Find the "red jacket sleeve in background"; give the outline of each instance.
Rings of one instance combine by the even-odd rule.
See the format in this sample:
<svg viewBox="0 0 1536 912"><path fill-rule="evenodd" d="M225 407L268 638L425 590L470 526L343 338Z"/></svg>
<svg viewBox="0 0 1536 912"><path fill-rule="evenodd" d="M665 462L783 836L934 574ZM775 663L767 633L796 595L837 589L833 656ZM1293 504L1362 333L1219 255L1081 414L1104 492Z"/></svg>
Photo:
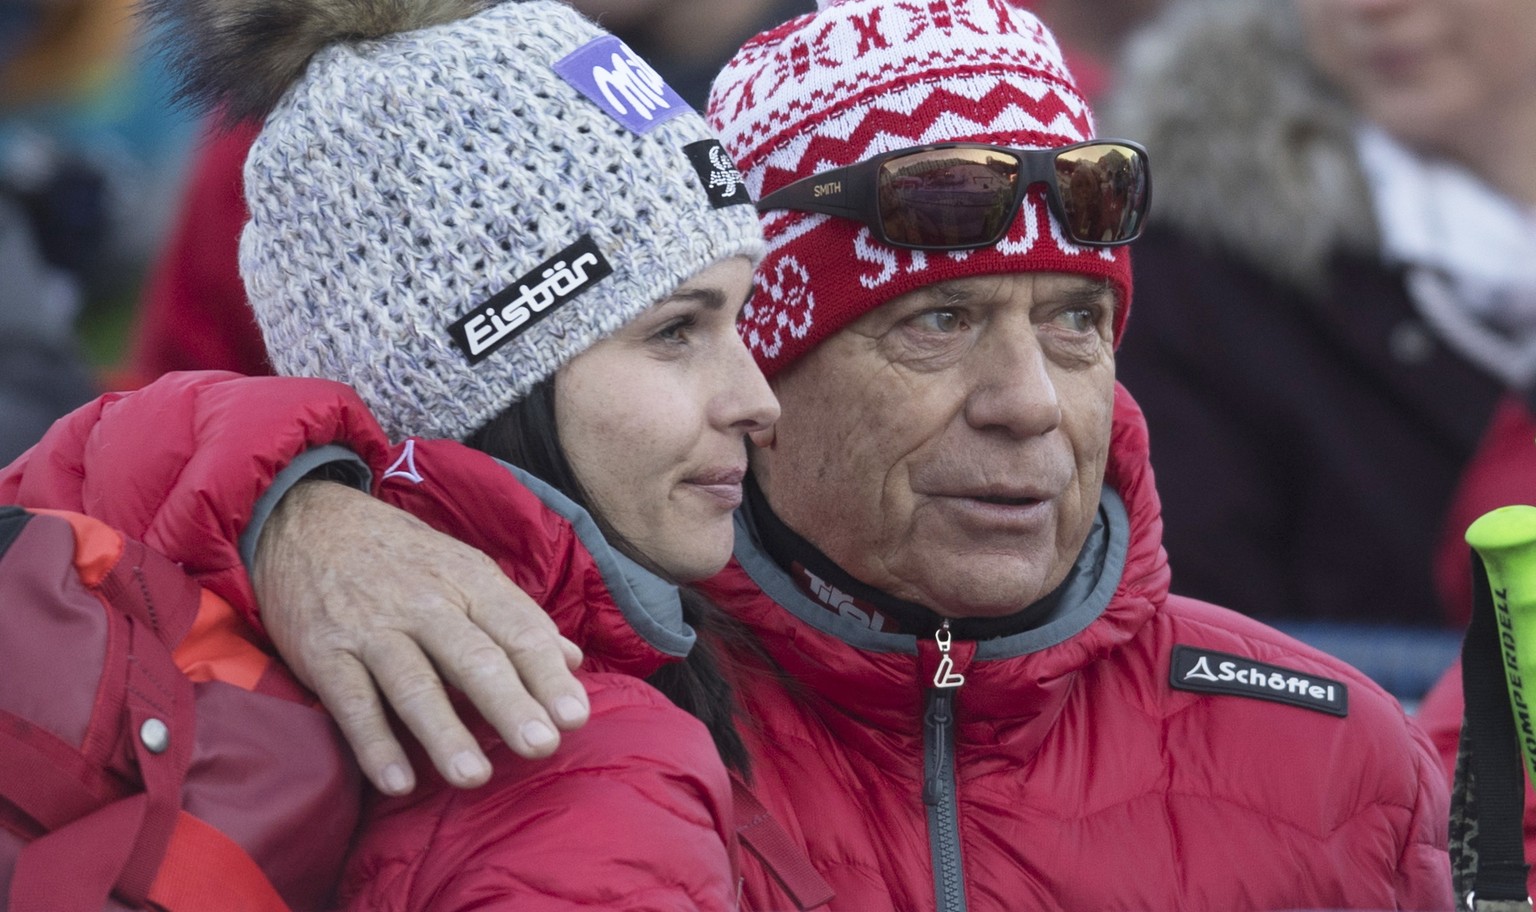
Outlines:
<svg viewBox="0 0 1536 912"><path fill-rule="evenodd" d="M140 386L167 372L182 370L227 370L252 376L272 374L261 335L248 305L238 266L239 236L249 216L243 197L243 165L260 124L240 124L224 132L211 123L204 144L199 148L173 231L151 270L144 293L129 361L116 381L122 386Z"/></svg>

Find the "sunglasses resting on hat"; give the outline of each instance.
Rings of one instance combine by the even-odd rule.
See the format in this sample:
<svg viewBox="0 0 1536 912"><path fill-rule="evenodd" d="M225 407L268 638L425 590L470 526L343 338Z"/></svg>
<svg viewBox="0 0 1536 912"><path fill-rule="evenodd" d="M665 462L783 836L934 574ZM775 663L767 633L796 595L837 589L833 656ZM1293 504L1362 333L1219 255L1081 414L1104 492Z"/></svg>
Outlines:
<svg viewBox="0 0 1536 912"><path fill-rule="evenodd" d="M1043 182L1049 206L1072 242L1090 246L1115 246L1128 243L1140 236L1150 200L1150 177L1146 148L1128 140L1095 140L1052 149L1018 149L974 143L945 143L901 149L794 181L759 200L758 212L781 209L828 214L864 223L880 241L895 247L934 250L963 250L991 245L1006 235L1028 187Z"/></svg>

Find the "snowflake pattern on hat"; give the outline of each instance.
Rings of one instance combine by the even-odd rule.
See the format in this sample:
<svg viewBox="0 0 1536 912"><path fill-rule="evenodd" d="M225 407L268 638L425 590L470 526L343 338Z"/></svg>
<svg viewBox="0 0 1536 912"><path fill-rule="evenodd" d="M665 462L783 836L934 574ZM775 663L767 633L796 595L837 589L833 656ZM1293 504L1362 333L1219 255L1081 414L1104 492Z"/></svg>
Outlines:
<svg viewBox="0 0 1536 912"><path fill-rule="evenodd" d="M1033 14L1004 0L844 0L790 21L753 39L726 65L714 84L707 115L757 198L801 178L902 148L938 142L971 141L1029 149L1064 146L1094 138L1092 114L1066 67L1053 37ZM769 253L759 270L760 289L743 321L748 343L770 376L864 313L901 294L932 283L968 276L1025 271L1074 272L1108 280L1118 290L1117 339L1130 301L1129 255L1125 248L1084 247L1067 241L1038 188L1030 189L1006 238L989 248L950 252L897 249L876 241L867 227L846 219L788 210L763 213Z"/></svg>

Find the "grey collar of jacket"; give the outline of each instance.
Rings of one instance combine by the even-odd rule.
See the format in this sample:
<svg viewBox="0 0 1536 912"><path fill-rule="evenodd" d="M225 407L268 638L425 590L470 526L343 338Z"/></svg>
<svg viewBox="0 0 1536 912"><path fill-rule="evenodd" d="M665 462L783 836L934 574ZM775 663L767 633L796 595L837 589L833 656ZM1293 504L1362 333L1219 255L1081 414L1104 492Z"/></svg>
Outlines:
<svg viewBox="0 0 1536 912"><path fill-rule="evenodd" d="M1058 603L1039 625L1019 633L978 642L976 660L1004 659L1035 652L1064 642L1087 628L1108 606L1123 576L1130 537L1130 526L1123 501L1115 490L1104 487L1093 527L1068 579L1057 591ZM827 610L803 594L786 570L772 560L761 544L747 508L741 508L736 513L735 557L749 577L769 598L803 622L860 649L883 653L917 654L918 637L912 635L881 632Z"/></svg>
<svg viewBox="0 0 1536 912"><path fill-rule="evenodd" d="M676 586L658 577L612 547L600 532L596 522L588 512L546 482L504 461L502 465L550 509L567 520L584 546L594 559L604 582L626 621L651 646L664 654L676 657L686 656L696 642L696 631L684 621L679 591Z"/></svg>

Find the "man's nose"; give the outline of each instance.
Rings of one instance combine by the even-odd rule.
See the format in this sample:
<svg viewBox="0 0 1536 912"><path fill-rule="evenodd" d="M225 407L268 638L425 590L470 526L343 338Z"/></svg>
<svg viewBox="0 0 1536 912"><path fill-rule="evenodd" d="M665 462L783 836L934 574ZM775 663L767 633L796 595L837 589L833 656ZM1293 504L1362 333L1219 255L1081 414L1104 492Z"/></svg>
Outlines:
<svg viewBox="0 0 1536 912"><path fill-rule="evenodd" d="M994 431L1020 438L1044 434L1060 426L1061 406L1055 381L1049 369L1049 363L1031 324L1021 326L994 327L989 338L969 352L967 370L962 372L970 385L966 395L965 418L977 430Z"/></svg>

